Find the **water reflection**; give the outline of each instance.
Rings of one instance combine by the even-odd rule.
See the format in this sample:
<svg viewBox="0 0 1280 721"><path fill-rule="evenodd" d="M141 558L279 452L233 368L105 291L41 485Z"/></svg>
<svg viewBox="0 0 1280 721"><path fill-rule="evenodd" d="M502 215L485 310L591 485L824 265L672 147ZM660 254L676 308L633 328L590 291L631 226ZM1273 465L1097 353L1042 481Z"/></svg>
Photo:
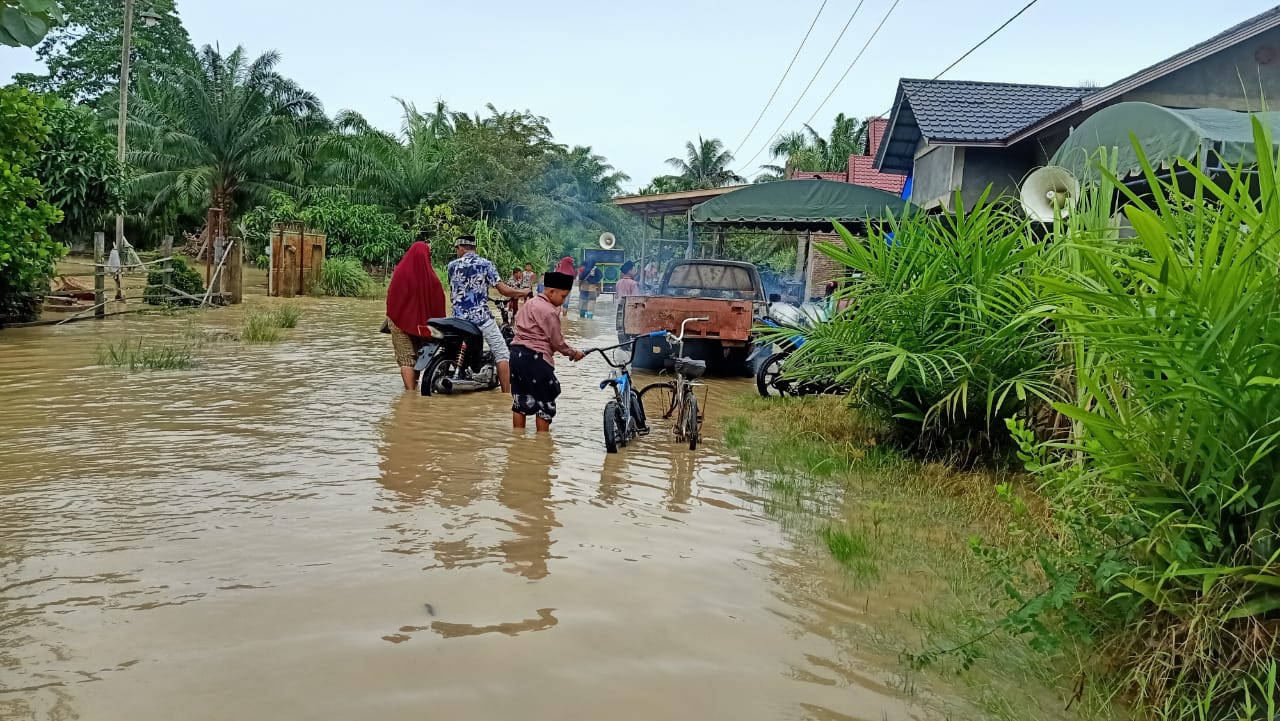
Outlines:
<svg viewBox="0 0 1280 721"><path fill-rule="evenodd" d="M555 447L553 439L545 435L518 437L506 449L506 460L498 492L498 501L514 514L506 522L515 537L502 540L500 547L507 564L505 570L534 581L548 576L548 561L551 557L552 529L558 527L552 504L552 466Z"/></svg>

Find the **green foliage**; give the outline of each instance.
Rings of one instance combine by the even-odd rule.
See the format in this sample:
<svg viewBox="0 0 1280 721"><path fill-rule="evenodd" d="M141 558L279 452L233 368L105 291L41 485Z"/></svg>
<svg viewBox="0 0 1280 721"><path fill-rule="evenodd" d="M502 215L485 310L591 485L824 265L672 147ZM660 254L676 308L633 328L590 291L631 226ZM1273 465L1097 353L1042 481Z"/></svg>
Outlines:
<svg viewBox="0 0 1280 721"><path fill-rule="evenodd" d="M241 47L226 56L206 45L192 64L169 69L163 81L141 80L129 118L131 138L130 162L142 172L132 181L137 190L151 197L150 208L160 207L171 201L225 209L231 217L267 200L270 190L296 191L317 152L317 140L329 126L316 97L274 71L280 57L272 51L250 61Z"/></svg>
<svg viewBox="0 0 1280 721"><path fill-rule="evenodd" d="M673 157L666 160L678 173L670 183L678 190L690 190L722 187L739 183L746 183L745 179L731 170L734 159L733 154L726 149L722 141L715 138L705 139L699 135L697 143L691 141L686 143L686 158Z"/></svg>
<svg viewBox="0 0 1280 721"><path fill-rule="evenodd" d="M1026 221L1003 206L987 202L986 196L970 211L935 219L920 214L892 221L887 228L872 227L865 241L838 227L844 245L822 244L819 249L855 273L838 298L852 300L856 306L804 332L807 341L788 363L788 374L832 379L854 389L854 397L861 406L897 419L897 442L930 453L947 452L970 456L989 449L1004 438L1003 420L1037 400L1048 401L1060 397L1052 381L1053 355L1058 340L1033 313L1044 303L1043 292L1031 279L1032 271L1044 264L1045 249L1029 237ZM782 339L796 332L785 328L770 335Z"/></svg>
<svg viewBox="0 0 1280 721"><path fill-rule="evenodd" d="M300 210L298 216L307 226L326 233L326 256L337 258L349 257L371 265L398 259L412 242L412 236L393 216L372 205L360 205L339 197L320 198L313 204Z"/></svg>
<svg viewBox="0 0 1280 721"><path fill-rule="evenodd" d="M1076 428L1072 442L1047 445L1058 461L1036 466L1058 496L1064 527L1071 531L1069 551L1103 623L1111 625L1127 682L1140 702L1176 718L1193 718L1207 708L1215 715L1240 702L1242 689L1264 678L1280 644L1280 347L1280 180L1277 155L1265 125L1255 120L1256 176L1239 167L1217 180L1205 176L1195 163L1180 163L1178 171L1195 181L1190 190L1160 178L1144 157L1146 180L1157 191L1149 198L1130 194L1125 212L1137 236L1131 239L1075 240L1073 270L1044 280L1065 298L1054 317L1084 350L1074 356L1079 398L1055 406ZM1274 676L1267 691L1274 697Z"/></svg>
<svg viewBox="0 0 1280 721"><path fill-rule="evenodd" d="M184 258L176 256L171 260L172 272L166 276L158 265L150 266L147 277L147 288L144 293L145 302L152 305L171 305L180 306L197 305L196 301L175 296L161 286L168 284L181 291L197 298L202 297L206 290L199 272L190 266Z"/></svg>
<svg viewBox="0 0 1280 721"><path fill-rule="evenodd" d="M44 199L44 190L35 174L39 153L48 136L49 127L44 118L45 107L41 98L19 87L0 88L0 183L0 316L24 320L34 320L43 296L47 292L56 262L66 249L51 238L47 228L63 219L61 212Z"/></svg>
<svg viewBox="0 0 1280 721"><path fill-rule="evenodd" d="M796 171L842 172L847 170L850 156L862 152L867 140L868 122L855 120L841 113L834 120L830 137L826 139L806 123L803 130L782 135L770 147L771 156L786 158L785 167L761 166L768 173L766 179L790 178Z"/></svg>
<svg viewBox="0 0 1280 721"><path fill-rule="evenodd" d="M291 304L282 304L273 309L275 320L279 327L285 329L289 329L296 328L302 313L301 309L297 305Z"/></svg>
<svg viewBox="0 0 1280 721"><path fill-rule="evenodd" d="M246 320L241 336L244 341L251 343L271 343L279 341L282 337L281 329L270 311L251 311Z"/></svg>
<svg viewBox="0 0 1280 721"><path fill-rule="evenodd" d="M358 260L350 257L344 258L326 258L321 270L321 280L319 289L324 295L344 297L367 297L373 294L375 283Z"/></svg>
<svg viewBox="0 0 1280 721"><path fill-rule="evenodd" d="M15 77L15 82L43 92L52 92L71 102L111 107L110 99L104 101L104 95L115 95L119 79L123 22L123 3L119 0L61 0L66 17L51 30L36 50L37 57L48 68L45 75L24 74ZM178 16L174 0L150 0L136 4L131 43L132 66L131 77L135 87L140 78L160 79L166 68L184 65L189 62L193 52L188 35ZM146 27L138 16L144 11L161 16L156 27Z"/></svg>
<svg viewBox="0 0 1280 721"><path fill-rule="evenodd" d="M100 345L97 350L98 365L126 368L131 371L144 370L179 370L193 367L195 363L192 346L184 344L178 345L148 343L141 339L134 341L125 339Z"/></svg>
<svg viewBox="0 0 1280 721"><path fill-rule="evenodd" d="M0 0L0 44L12 47L33 47L41 41L52 26L63 19L57 0Z"/></svg>
<svg viewBox="0 0 1280 721"><path fill-rule="evenodd" d="M110 217L121 207L124 181L122 170L116 159L115 139L108 136L88 109L69 105L55 98L46 101L45 118L50 128L49 136L40 155L37 173L46 191L46 198L63 213L63 221L50 231L56 239L68 245L77 240L84 240L93 232L106 228Z"/></svg>

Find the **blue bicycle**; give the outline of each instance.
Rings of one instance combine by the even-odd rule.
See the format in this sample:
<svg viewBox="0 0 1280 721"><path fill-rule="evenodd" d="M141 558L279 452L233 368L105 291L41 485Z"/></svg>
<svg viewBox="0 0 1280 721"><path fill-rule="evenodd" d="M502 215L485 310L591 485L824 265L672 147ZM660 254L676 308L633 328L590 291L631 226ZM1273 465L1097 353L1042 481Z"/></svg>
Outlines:
<svg viewBox="0 0 1280 721"><path fill-rule="evenodd" d="M612 388L614 396L605 406L603 418L603 427L606 451L614 454L636 437L645 435L649 432L641 399L634 386L631 376L631 365L634 359L636 340L665 335L664 330L654 333L638 336L628 342L605 348L590 349L586 354L597 353L614 369L610 373L610 377L600 383L600 389ZM620 362L610 357L607 352L621 348L629 348L629 355Z"/></svg>

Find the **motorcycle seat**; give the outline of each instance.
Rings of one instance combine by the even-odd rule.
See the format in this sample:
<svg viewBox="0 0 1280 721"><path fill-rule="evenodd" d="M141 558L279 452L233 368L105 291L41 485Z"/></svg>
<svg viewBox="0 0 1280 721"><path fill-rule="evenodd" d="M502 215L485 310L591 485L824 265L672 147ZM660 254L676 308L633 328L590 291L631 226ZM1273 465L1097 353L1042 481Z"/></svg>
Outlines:
<svg viewBox="0 0 1280 721"><path fill-rule="evenodd" d="M481 332L475 324L463 319L449 317L451 318L436 318L428 320L427 325L442 332L450 332L458 334L474 336L480 336Z"/></svg>
<svg viewBox="0 0 1280 721"><path fill-rule="evenodd" d="M690 379L696 379L704 375L707 368L706 361L682 357L675 359L674 366L676 373L680 374Z"/></svg>

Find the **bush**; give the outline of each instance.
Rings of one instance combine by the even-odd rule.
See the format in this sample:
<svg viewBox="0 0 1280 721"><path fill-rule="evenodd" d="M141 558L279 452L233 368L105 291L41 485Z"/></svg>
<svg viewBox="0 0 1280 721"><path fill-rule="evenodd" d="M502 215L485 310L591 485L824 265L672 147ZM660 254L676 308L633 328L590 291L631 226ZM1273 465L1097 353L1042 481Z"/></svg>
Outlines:
<svg viewBox="0 0 1280 721"><path fill-rule="evenodd" d="M368 297L374 293L375 284L360 262L354 258L327 258L322 265L319 291L324 295L346 297Z"/></svg>
<svg viewBox="0 0 1280 721"><path fill-rule="evenodd" d="M145 302L152 305L198 305L196 301L176 296L161 286L167 283L183 292L196 297L202 297L206 290L199 272L191 267L184 258L176 256L172 259L172 272L167 278L158 265L152 266L147 275L147 288L144 293Z"/></svg>
<svg viewBox="0 0 1280 721"><path fill-rule="evenodd" d="M1027 222L1003 206L988 203L986 194L971 211L938 218L916 215L893 221L887 229L870 228L867 240L855 238L843 227L837 227L844 245L822 244L820 250L856 273L836 298L852 300L855 306L804 332L807 340L788 363L788 373L797 377L834 378L839 385L852 388L854 400L867 412L896 420L896 442L931 454L956 453L972 457L1007 439L1002 420L1027 408L1030 402L1060 397L1053 383L1053 354L1058 340L1032 312L1045 302L1032 274L1044 263L1045 249L1029 236ZM766 334L780 341L795 334L794 328Z"/></svg>
<svg viewBox="0 0 1280 721"><path fill-rule="evenodd" d="M1096 626L1122 685L1140 705L1167 719L1262 718L1256 708L1278 701L1274 661L1280 644L1280 348L1280 173L1269 132L1255 119L1256 175L1238 168L1215 180L1204 175L1195 163L1180 163L1175 173L1193 182L1189 189L1158 178L1155 168L1143 158L1147 182L1156 191L1148 198L1129 193L1126 210L1135 238L1074 239L1070 270L1043 281L1063 296L1054 318L1080 350L1073 355L1078 398L1055 407L1075 424L1073 441L1036 446L1029 433L1021 431L1025 458L1053 492L1064 543L1034 550L1047 577L1078 602L1058 609L1069 623L1080 607Z"/></svg>
<svg viewBox="0 0 1280 721"><path fill-rule="evenodd" d="M112 214L119 209L122 202L124 179L122 170L116 159L116 139L107 135L88 108L72 106L59 99L48 96L44 116L50 127L50 134L42 150L36 173L46 190L46 198L63 213L63 220L50 231L56 239L69 246L76 240L85 240L93 232L105 228Z"/></svg>
<svg viewBox="0 0 1280 721"><path fill-rule="evenodd" d="M242 335L243 340L254 343L263 343L276 342L282 338L281 329L295 328L301 316L301 311L296 305L286 304L270 308L255 308L249 312Z"/></svg>
<svg viewBox="0 0 1280 721"><path fill-rule="evenodd" d="M44 190L35 174L39 153L48 136L49 128L42 116L44 105L39 97L19 88L0 88L0 183L0 317L26 321L35 319L56 267L56 261L67 249L51 238L47 228L63 219L61 212L44 199Z"/></svg>

